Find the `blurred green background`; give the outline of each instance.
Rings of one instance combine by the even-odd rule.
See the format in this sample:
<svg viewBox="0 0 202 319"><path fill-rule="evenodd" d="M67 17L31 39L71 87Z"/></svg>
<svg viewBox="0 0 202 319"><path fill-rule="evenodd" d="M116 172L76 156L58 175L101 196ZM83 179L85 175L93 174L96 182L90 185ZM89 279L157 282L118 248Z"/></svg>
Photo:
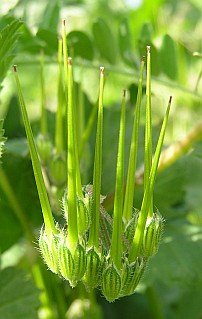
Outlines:
<svg viewBox="0 0 202 319"><path fill-rule="evenodd" d="M91 0L69 1L57 0L36 2L28 0L10 1L0 0L0 31L15 19L21 19L23 23L13 30L13 38L4 51L5 45L1 36L0 61L0 118L4 119L5 135L7 139L4 155L1 159L0 184L0 319L36 318L43 319L83 318L170 319L202 319L202 151L202 64L201 47L202 13L200 0L175 1L171 0L141 1L126 0L96 1ZM151 260L136 293L110 304L100 295L99 291L92 295L87 294L81 286L72 290L68 284L45 269L32 244L29 231L37 237L43 223L23 126L19 112L15 85L12 70L12 63L17 64L24 96L35 135L39 131L41 94L40 89L40 51L42 47L45 54L45 94L48 113L50 136L54 135L54 120L57 102L57 41L63 18L67 24L69 52L74 61L74 75L77 86L82 88L83 101L85 108L85 124L98 97L99 79L99 65L105 66L106 82L104 97L104 128L102 194L110 194L114 191L115 171L119 121L122 90L126 88L128 98L127 109L126 147L128 151L132 124L132 116L136 97L141 57L146 54L146 46L151 45L152 65L152 102L154 137L154 145L169 97L173 96L172 108L165 140L166 147L185 138L188 132L198 124L195 141L190 145L185 154L158 175L155 190L154 203L165 219L165 228L162 243L158 253ZM91 183L94 146L94 127L85 149L82 161L83 183ZM139 207L143 189L137 186L134 206ZM141 131L138 164L141 167L143 151L143 130ZM145 123L143 113L141 123Z"/></svg>

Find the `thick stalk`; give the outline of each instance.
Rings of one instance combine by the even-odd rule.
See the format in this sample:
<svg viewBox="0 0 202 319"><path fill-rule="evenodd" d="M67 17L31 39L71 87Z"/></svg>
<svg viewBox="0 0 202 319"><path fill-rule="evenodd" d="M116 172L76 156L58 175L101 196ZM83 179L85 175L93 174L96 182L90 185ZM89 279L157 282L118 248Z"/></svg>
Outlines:
<svg viewBox="0 0 202 319"><path fill-rule="evenodd" d="M145 142L144 163L144 189L146 189L148 182L149 184L149 179L152 163L152 131L151 110L151 63L150 50L150 46L147 46L147 71L146 92L146 114L145 135ZM151 202L149 206L148 216L151 217L153 213L153 196L151 196Z"/></svg>
<svg viewBox="0 0 202 319"><path fill-rule="evenodd" d="M126 101L126 91L124 90L122 102L122 106L120 123L119 140L117 160L116 178L115 195L114 205L113 222L112 238L111 251L111 259L119 270L121 268L122 244L122 223L123 205L123 201L124 179L124 156L125 124Z"/></svg>
<svg viewBox="0 0 202 319"><path fill-rule="evenodd" d="M56 152L57 154L61 154L64 149L64 136L63 117L63 113L62 109L63 105L63 89L62 70L63 70L62 63L62 38L59 38L58 43L58 85L57 100L57 104L56 123L55 142Z"/></svg>
<svg viewBox="0 0 202 319"><path fill-rule="evenodd" d="M76 166L75 145L76 141L74 124L75 124L73 105L73 84L72 63L72 59L68 57L68 81L67 85L68 93L67 118L67 133L68 137L67 150L67 179L68 201L68 240L70 247L73 251L76 247L78 240L77 214L77 208L76 185L76 178L77 180L76 171Z"/></svg>
<svg viewBox="0 0 202 319"><path fill-rule="evenodd" d="M29 146L34 174L38 192L39 197L43 215L45 226L47 237L51 238L52 233L57 233L54 222L51 210L50 204L45 186L39 159L36 147L34 141L34 139L32 131L24 101L18 76L16 66L14 66L14 73L17 86L18 94L20 103L21 111L25 128Z"/></svg>
<svg viewBox="0 0 202 319"><path fill-rule="evenodd" d="M125 196L124 203L123 216L127 222L130 220L132 216L133 207L134 193L134 179L136 167L137 157L138 141L139 129L140 115L140 111L142 96L142 83L143 79L144 63L144 56L142 59L140 74L138 89L137 99L136 104L134 115L134 121L131 142L129 159L128 168Z"/></svg>
<svg viewBox="0 0 202 319"><path fill-rule="evenodd" d="M141 207L137 225L133 241L130 252L129 257L130 262L132 262L136 259L140 252L143 238L146 221L148 214L148 210L150 206L152 195L153 197L153 192L156 175L160 156L161 151L165 134L166 127L167 125L170 108L172 98L170 97L168 105L162 126L155 152L152 166L150 174L149 181L146 186Z"/></svg>
<svg viewBox="0 0 202 319"><path fill-rule="evenodd" d="M92 222L89 235L89 240L88 245L91 246L98 248L99 221L100 215L100 203L101 183L102 161L102 149L103 127L103 100L104 78L104 67L100 67L100 85L99 98L98 113L98 117L96 137L95 153L94 164L93 181L92 204Z"/></svg>

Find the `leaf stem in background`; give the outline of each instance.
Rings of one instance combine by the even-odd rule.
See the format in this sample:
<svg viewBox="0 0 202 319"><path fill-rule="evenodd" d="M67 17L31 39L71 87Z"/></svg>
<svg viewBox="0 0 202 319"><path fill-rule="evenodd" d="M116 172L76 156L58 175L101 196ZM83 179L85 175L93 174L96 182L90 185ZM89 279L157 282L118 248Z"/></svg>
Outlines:
<svg viewBox="0 0 202 319"><path fill-rule="evenodd" d="M89 238L89 243L88 241L89 246L93 246L97 248L98 248L99 223L100 213L100 202L101 184L102 162L102 149L103 127L103 101L104 79L104 67L100 67L100 85L99 96L98 115L97 128L96 137L95 150L94 165L93 180L92 203L92 224L90 229Z"/></svg>
<svg viewBox="0 0 202 319"><path fill-rule="evenodd" d="M138 141L139 129L140 115L140 111L142 96L142 83L143 79L144 63L145 58L144 57L142 58L141 67L139 81L137 98L136 103L134 115L134 121L132 134L131 141L129 158L128 169L126 185L126 189L124 203L123 216L127 222L130 220L132 216L133 207L134 191L134 179L136 167L137 157Z"/></svg>
<svg viewBox="0 0 202 319"><path fill-rule="evenodd" d="M41 134L44 136L48 135L47 134L47 115L45 107L45 91L44 74L44 53L43 49L41 49L40 54L40 78L41 86L40 84L41 90L41 119L40 124Z"/></svg>
<svg viewBox="0 0 202 319"><path fill-rule="evenodd" d="M62 39L63 38L59 37L58 42L58 82L57 101L57 105L56 120L55 139L56 154L61 154L64 149L64 134L63 115L63 109L62 111L63 105L63 95L64 97L63 82L62 74L63 68L63 62L62 57L63 59L62 46Z"/></svg>
<svg viewBox="0 0 202 319"><path fill-rule="evenodd" d="M14 67L14 73L17 87L20 104L21 110L22 115L24 124L29 145L33 169L39 197L41 205L45 226L47 237L51 238L52 237L52 233L57 233L54 222L48 197L44 181L41 168L39 159L36 147L34 141L34 139L30 123L28 117L27 111L25 105L24 99L22 93L20 84L17 72L17 68L15 64Z"/></svg>
<svg viewBox="0 0 202 319"><path fill-rule="evenodd" d="M167 125L170 108L172 97L170 97L168 105L166 112L157 144L152 165L148 183L147 182L146 188L144 192L143 199L141 207L137 225L133 241L130 252L129 257L130 262L132 262L136 259L140 252L144 231L145 226L148 213L148 210L150 206L151 200L152 195L153 197L153 192L156 175L160 156L161 151L165 134L166 127Z"/></svg>
<svg viewBox="0 0 202 319"><path fill-rule="evenodd" d="M20 222L24 230L29 241L32 242L35 240L35 236L34 235L31 227L25 213L24 213L22 208L16 196L2 167L0 165L0 186L8 199L11 206L17 218Z"/></svg>
<svg viewBox="0 0 202 319"><path fill-rule="evenodd" d="M126 93L125 89L123 93L122 104L120 124L118 149L117 162L116 175L115 196L114 204L113 219L112 242L111 245L111 261L115 264L118 269L121 269L122 263L121 264L122 248L122 224L123 202L124 178L124 157L125 135L125 124L126 102Z"/></svg>

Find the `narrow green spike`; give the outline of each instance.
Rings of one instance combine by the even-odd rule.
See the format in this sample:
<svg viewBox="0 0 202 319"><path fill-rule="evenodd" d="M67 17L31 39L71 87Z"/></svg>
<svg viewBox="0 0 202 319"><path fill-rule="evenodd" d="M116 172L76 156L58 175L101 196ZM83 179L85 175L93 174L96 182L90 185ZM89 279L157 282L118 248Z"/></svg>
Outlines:
<svg viewBox="0 0 202 319"><path fill-rule="evenodd" d="M72 63L72 59L68 57L68 81L67 86L68 94L67 117L67 128L68 132L67 133L68 137L67 152L67 173L68 177L67 179L68 201L68 217L67 215L68 221L68 241L71 249L75 249L77 244L78 238L77 215L77 207L76 184L76 166L75 145L76 141L74 124L75 124L74 118L73 103L73 84Z"/></svg>
<svg viewBox="0 0 202 319"><path fill-rule="evenodd" d="M132 217L133 208L134 190L134 181L136 166L137 157L138 141L139 129L140 115L140 111L142 96L142 86L144 67L144 56L142 59L140 73L137 98L135 110L134 115L134 119L133 130L131 140L130 153L129 158L128 169L126 187L124 204L123 215L124 218L128 223Z"/></svg>
<svg viewBox="0 0 202 319"><path fill-rule="evenodd" d="M149 181L149 179L152 163L152 122L151 117L152 119L151 112L151 61L150 50L150 46L147 46L147 73L146 94L146 114L145 135L145 142L144 163L144 189L146 189L146 187ZM151 217L153 213L153 200L152 196L149 210L148 215Z"/></svg>
<svg viewBox="0 0 202 319"><path fill-rule="evenodd" d="M62 57L62 39L61 36L58 40L58 85L57 100L57 104L56 123L55 140L56 152L57 154L61 154L64 149L64 136L63 117L63 109L62 111L63 103L63 94L64 96L63 88L62 73L63 67L62 62L63 64Z"/></svg>
<svg viewBox="0 0 202 319"><path fill-rule="evenodd" d="M103 124L103 101L104 79L104 67L100 67L100 85L99 98L98 113L98 117L96 137L95 153L94 164L93 181L92 204L92 224L90 229L88 246L89 244L89 248L91 246L95 246L93 247L98 248L99 221L100 209L100 199L101 183L102 161L102 146Z"/></svg>
<svg viewBox="0 0 202 319"><path fill-rule="evenodd" d="M41 124L40 122L41 130L41 134L44 136L46 136L47 132L47 115L45 107L45 91L44 74L44 53L43 49L41 49L40 56L40 72L41 90Z"/></svg>
<svg viewBox="0 0 202 319"><path fill-rule="evenodd" d="M24 100L22 93L20 84L17 72L17 68L15 64L14 66L14 73L17 87L20 104L21 110L29 146L31 156L32 164L34 172L37 188L40 201L44 220L46 233L48 237L50 236L51 238L52 233L57 233L54 222L48 197L41 169L38 155L36 147L34 141L33 135L26 108Z"/></svg>
<svg viewBox="0 0 202 319"><path fill-rule="evenodd" d="M149 180L147 184L146 189L144 192L143 200L142 203L139 217L135 233L133 241L129 255L129 262L133 262L139 254L141 249L142 241L144 235L144 231L148 213L149 207L150 209L151 199L153 195L154 185L155 180L161 151L165 134L166 127L167 125L170 108L172 97L170 97L168 105L164 119L156 148L150 174Z"/></svg>
<svg viewBox="0 0 202 319"><path fill-rule="evenodd" d="M126 91L124 90L122 102L122 107L120 123L119 140L117 160L116 178L115 195L114 204L113 223L112 240L110 257L118 269L121 269L122 244L122 223L123 201L124 178L124 156L125 124L126 101Z"/></svg>

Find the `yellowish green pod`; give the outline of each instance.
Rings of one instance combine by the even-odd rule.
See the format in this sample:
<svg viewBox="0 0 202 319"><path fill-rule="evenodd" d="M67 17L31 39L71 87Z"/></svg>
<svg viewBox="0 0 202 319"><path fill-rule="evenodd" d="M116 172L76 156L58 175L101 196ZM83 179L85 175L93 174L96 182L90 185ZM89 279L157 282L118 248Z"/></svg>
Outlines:
<svg viewBox="0 0 202 319"><path fill-rule="evenodd" d="M57 235L51 234L53 235L48 237L45 231L44 227L42 227L39 238L39 248L45 263L52 272L57 274L59 271L57 254L58 240L58 239Z"/></svg>
<svg viewBox="0 0 202 319"><path fill-rule="evenodd" d="M120 292L121 292L122 282L120 273L114 263L110 263L103 271L102 276L102 288L101 286L102 292L105 297L109 302L113 302L115 299L119 298Z"/></svg>

